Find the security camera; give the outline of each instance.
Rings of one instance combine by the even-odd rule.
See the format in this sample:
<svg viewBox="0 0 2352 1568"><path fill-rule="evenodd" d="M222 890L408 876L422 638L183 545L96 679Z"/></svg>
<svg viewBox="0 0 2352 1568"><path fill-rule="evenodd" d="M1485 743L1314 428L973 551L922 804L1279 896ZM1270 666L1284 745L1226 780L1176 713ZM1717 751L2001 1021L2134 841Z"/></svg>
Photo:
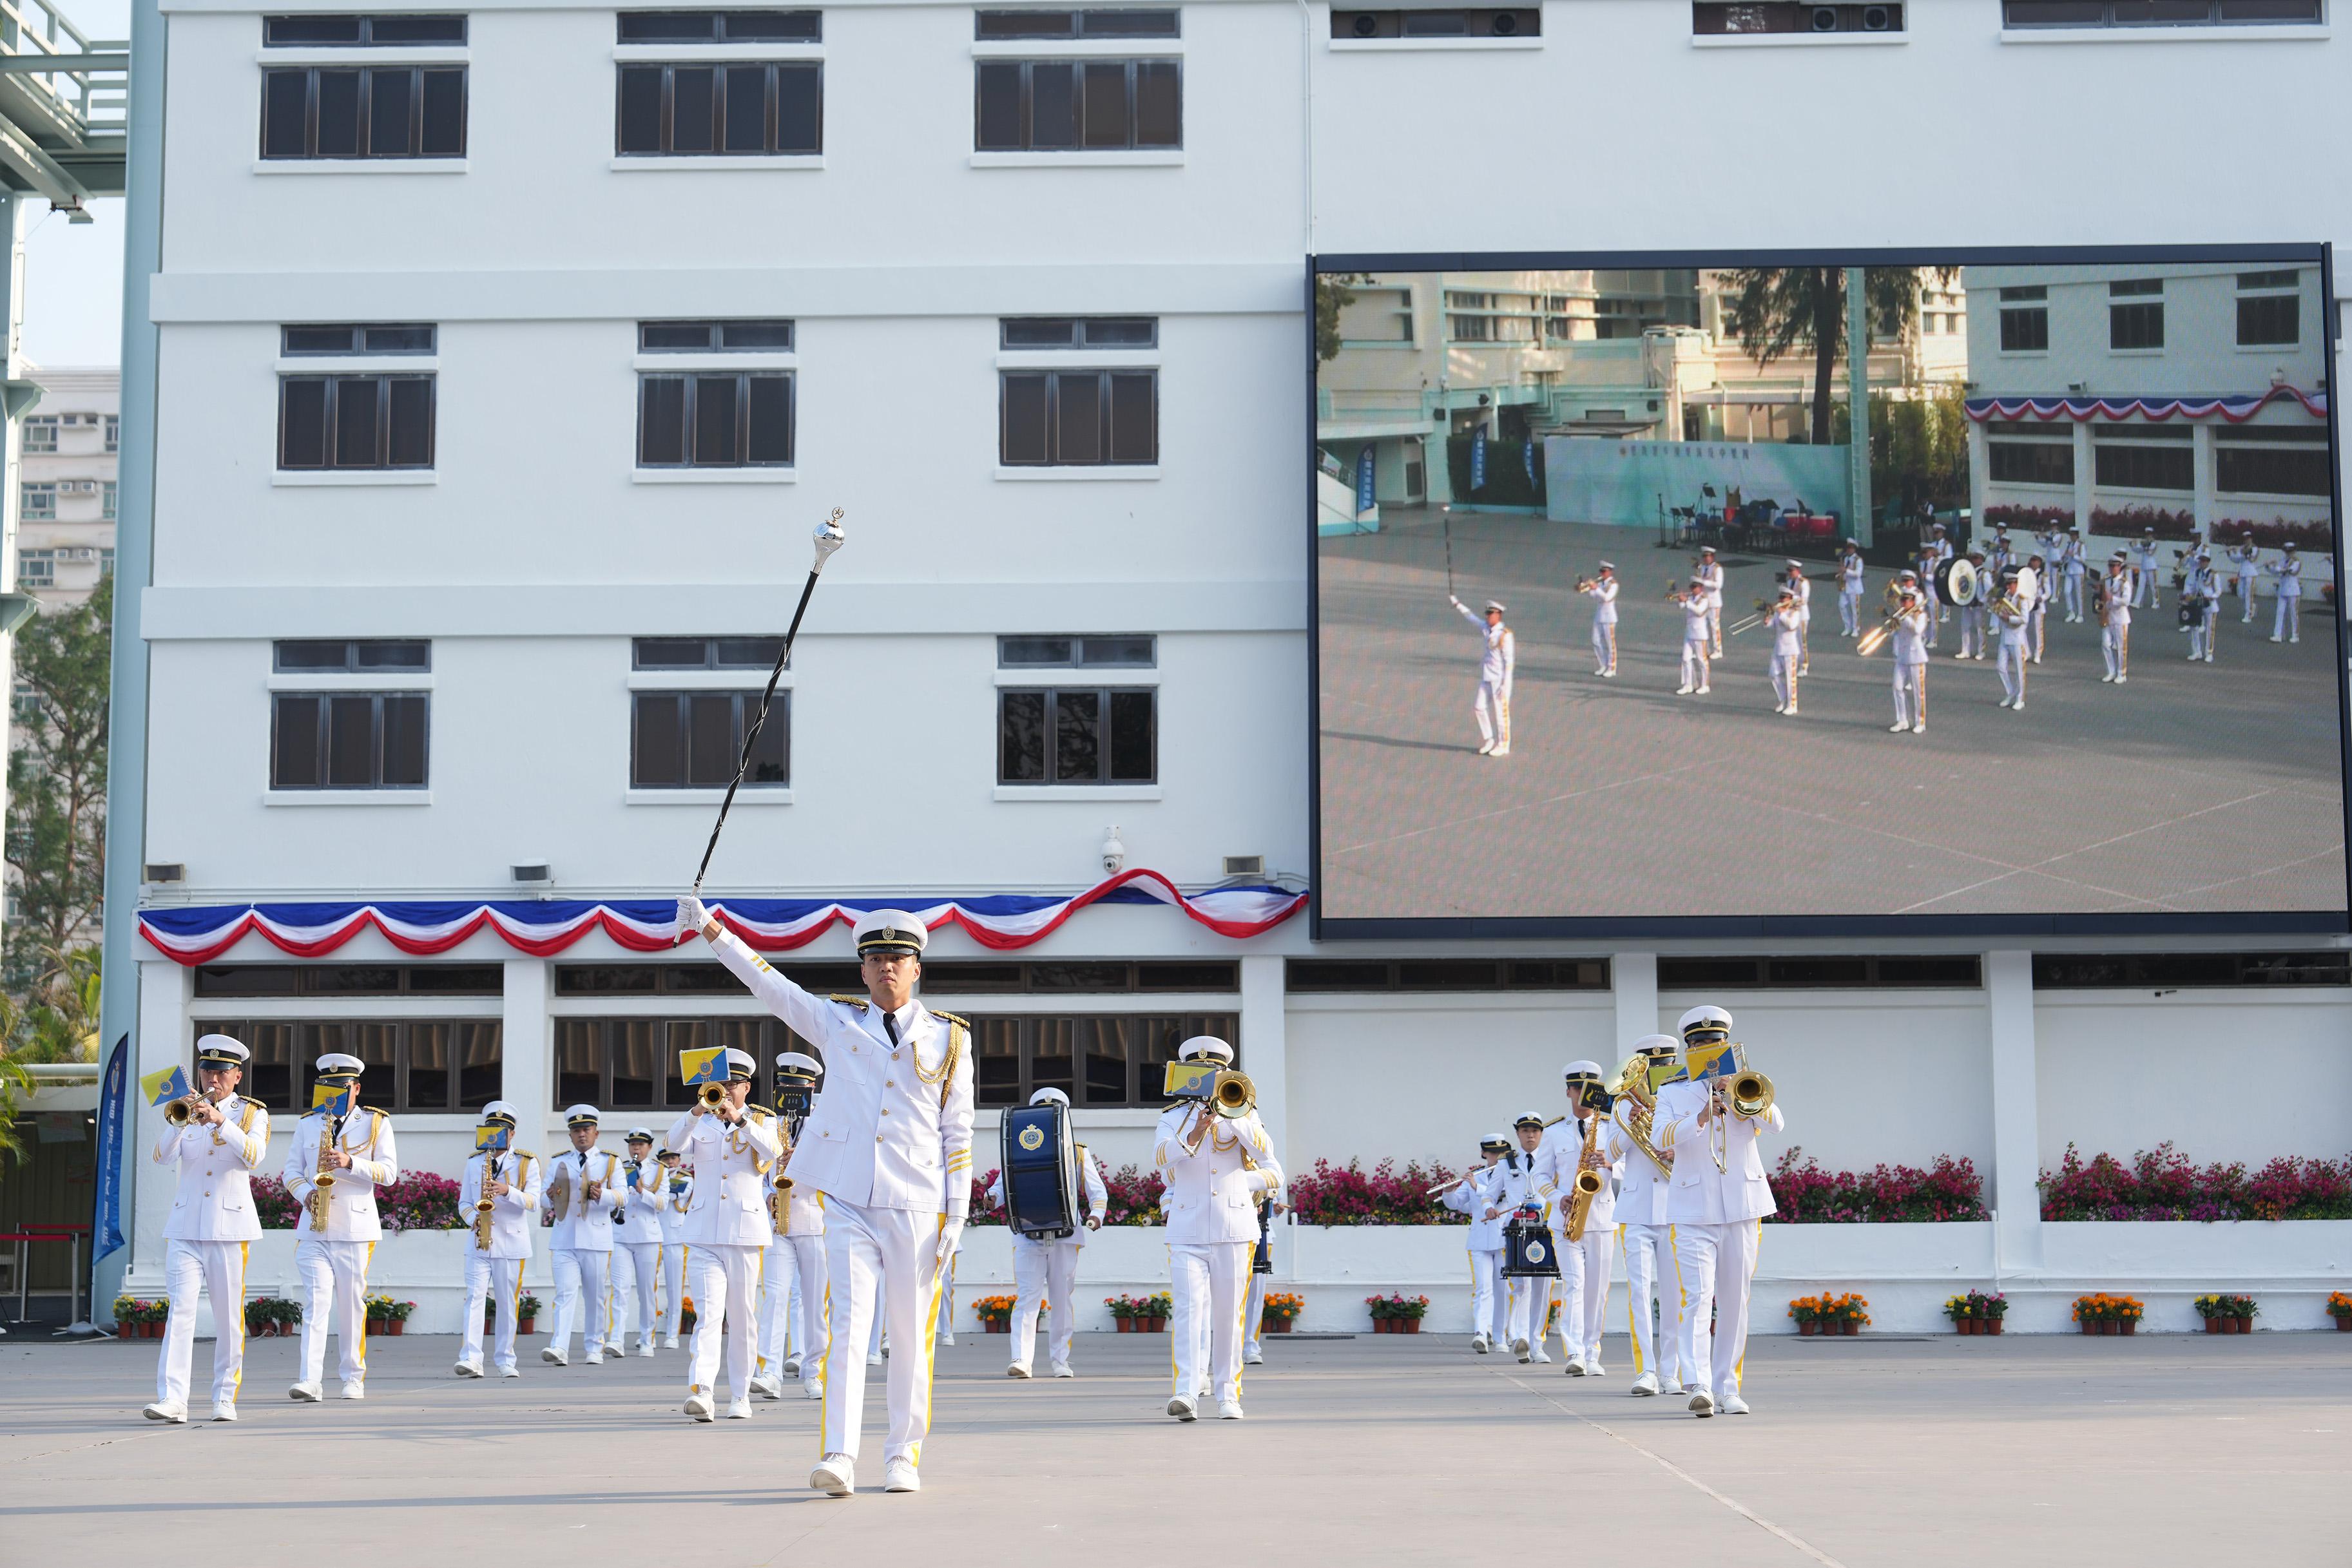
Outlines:
<svg viewBox="0 0 2352 1568"><path fill-rule="evenodd" d="M1123 869L1127 852L1126 847L1119 839L1118 826L1112 825L1108 831L1100 848L1101 863L1107 875L1116 875Z"/></svg>

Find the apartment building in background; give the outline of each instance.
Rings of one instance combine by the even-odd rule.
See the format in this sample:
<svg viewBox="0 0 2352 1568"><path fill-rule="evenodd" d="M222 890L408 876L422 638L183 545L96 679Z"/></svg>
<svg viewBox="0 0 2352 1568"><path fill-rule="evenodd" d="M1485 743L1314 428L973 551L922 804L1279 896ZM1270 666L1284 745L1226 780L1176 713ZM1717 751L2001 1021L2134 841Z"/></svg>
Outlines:
<svg viewBox="0 0 2352 1568"><path fill-rule="evenodd" d="M83 601L113 567L117 513L120 437L120 372L116 367L29 367L29 377L44 390L37 410L21 420L16 552L16 585L40 601L44 608Z"/></svg>

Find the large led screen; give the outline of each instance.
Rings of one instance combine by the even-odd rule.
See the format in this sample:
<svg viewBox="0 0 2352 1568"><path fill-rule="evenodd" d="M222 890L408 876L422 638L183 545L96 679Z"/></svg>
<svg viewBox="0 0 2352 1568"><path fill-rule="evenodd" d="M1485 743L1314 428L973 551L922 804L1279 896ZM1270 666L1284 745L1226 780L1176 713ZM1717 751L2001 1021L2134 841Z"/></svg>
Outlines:
<svg viewBox="0 0 2352 1568"><path fill-rule="evenodd" d="M2346 929L2347 891L2339 461L2331 418L2328 257L2319 248L2046 254L1847 267L1659 258L1324 257L1315 266L1313 454L1317 918L1321 936L1704 931Z"/></svg>

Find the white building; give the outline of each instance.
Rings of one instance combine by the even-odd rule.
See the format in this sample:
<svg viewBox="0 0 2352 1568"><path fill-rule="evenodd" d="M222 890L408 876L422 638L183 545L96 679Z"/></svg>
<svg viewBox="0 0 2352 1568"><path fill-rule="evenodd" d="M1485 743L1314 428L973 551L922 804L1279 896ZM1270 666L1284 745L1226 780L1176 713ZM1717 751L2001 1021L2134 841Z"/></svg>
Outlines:
<svg viewBox="0 0 2352 1568"><path fill-rule="evenodd" d="M2333 98L2348 59L2328 26L2166 34L2004 31L1997 0L1909 5L1907 31L1813 37L1696 34L1691 9L1656 0L1580 0L1517 13L1353 13L1245 0L1077 12L855 2L810 11L649 14L499 4L269 22L232 0L141 11L133 162L131 308L154 323L126 345L123 580L142 590L119 674L112 907L152 916L260 902L298 927L359 901L665 900L691 881L744 709L803 577L810 526L845 506L851 544L826 572L779 699L780 746L738 802L710 875L719 897L928 902L943 895L1069 895L1096 883L1111 826L1128 859L1197 891L1244 855L1295 888L1307 866L1304 308L1308 254L2352 239L2352 196L2307 176L2352 152L2341 118L2311 118L2296 158L2250 160L2231 138L2185 137L2084 180L2062 161L1987 159L1968 124L2021 117L2129 124L2167 100L2227 122ZM2126 1267L2042 1234L2032 1181L2070 1142L2123 1152L2171 1137L2201 1159L2341 1152L2352 1129L2352 1003L2338 936L1933 939L1848 964L1849 941L1314 945L1303 916L1237 941L1163 904L1097 904L1014 952L940 929L929 994L982 1020L982 1082L999 1103L1066 1074L1083 1086L1079 1126L1113 1166L1145 1158L1152 1060L1177 1027L1232 1031L1287 1161L1467 1156L1479 1132L1555 1098L1563 1061L1604 1061L1702 998L1732 1007L1808 1153L1837 1167L1971 1157L2000 1217L1908 1262L1857 1253L1843 1273L1923 1299L1992 1277L2045 1304ZM106 1038L133 1032L140 1071L185 1061L193 1034L228 1022L266 1049L258 1086L290 1109L303 1062L331 1038L381 1063L411 1166L455 1173L477 1103L495 1091L531 1110L550 1144L572 1099L647 1122L673 1047L755 1017L686 951L642 952L609 925L543 955L482 927L425 957L365 927L342 945L247 933L196 969L173 961L122 918L110 927ZM2235 956L2222 989L2168 989L2177 954L2327 950L2260 994L2263 1072L2302 1092L2206 1103L2183 1094L2253 1016ZM1411 1267L1343 1256L1301 1236L1281 1265L1333 1322L1363 1281L1457 1284L1456 1238ZM1726 137L1709 104L1836 105L1836 159ZM2121 951L2158 979L2137 989L2035 988L2036 957ZM153 1292L170 1186L137 1161L127 1280ZM378 1257L389 1286L445 1305L455 1262L424 1236ZM1640 126L1640 157L1559 141L1560 104L1583 124ZM2329 1267L2301 1240L2269 1275L2305 1297ZM1407 107L1476 105L1478 154ZM851 948L838 925L784 960L839 971Z"/></svg>
<svg viewBox="0 0 2352 1568"><path fill-rule="evenodd" d="M82 602L113 568L120 422L120 374L114 367L28 367L28 376L43 389L42 402L33 413L21 420L16 584L47 606Z"/></svg>

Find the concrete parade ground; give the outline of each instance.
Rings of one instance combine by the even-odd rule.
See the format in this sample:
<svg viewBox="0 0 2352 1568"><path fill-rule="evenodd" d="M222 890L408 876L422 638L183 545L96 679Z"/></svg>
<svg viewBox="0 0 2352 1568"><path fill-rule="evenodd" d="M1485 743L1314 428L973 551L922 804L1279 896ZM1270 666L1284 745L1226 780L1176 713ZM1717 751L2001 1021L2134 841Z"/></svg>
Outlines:
<svg viewBox="0 0 2352 1568"><path fill-rule="evenodd" d="M1706 695L1677 695L1684 614L1664 598L1668 577L1687 580L1690 551L1656 547L1653 532L1455 511L1452 523L1454 591L1475 611L1491 596L1505 602L1517 648L1510 757L1481 758L1475 716L1481 635L1446 603L1445 545L1436 515L1405 509L1384 517L1382 532L1319 540L1323 897L1327 917L1793 915L2341 910L2347 894L2334 625L2319 595L2306 597L2300 643L2272 645L2269 597L2246 626L2233 595L2222 612L2215 664L2189 664L2168 582L2162 609L2137 612L2126 685L2105 685L2097 626L2049 616L2044 663L2029 668L2025 710L2004 710L1994 656L1958 663L1959 615L1943 624L1928 671L1927 733L1892 735L1891 651L1863 658L1841 634L1833 568L1811 561L1811 667L1794 718L1776 715L1766 632L1727 637ZM1599 679L1591 644L1591 601L1572 590L1605 557L1619 568L1619 676ZM1781 559L1726 552L1725 628L1770 593ZM1890 571L1872 569L1862 609L1869 627Z"/></svg>
<svg viewBox="0 0 2352 1568"><path fill-rule="evenodd" d="M290 1403L297 1340L250 1341L238 1424L155 1425L138 1413L154 1393L155 1343L0 1341L0 1537L7 1563L277 1568L361 1558L383 1564L968 1564L1433 1563L1530 1554L1575 1563L1899 1565L2188 1563L2216 1558L2280 1568L2345 1563L2352 1494L2352 1334L1754 1340L1745 1373L1752 1416L1697 1420L1669 1398L1633 1399L1622 1338L1606 1380L1564 1378L1559 1367L1471 1354L1462 1336L1267 1340L1267 1364L1247 1370L1244 1422L1170 1420L1166 1336L1079 1335L1075 1382L1006 1380L1004 1338L971 1333L940 1351L920 1494L880 1493L880 1390L868 1398L859 1496L833 1500L805 1490L820 1406L755 1399L753 1420L698 1425L679 1414L684 1354L554 1369L527 1339L520 1380L458 1381L452 1338L418 1336L373 1342L366 1402ZM211 1343L197 1343L194 1413L203 1416Z"/></svg>

